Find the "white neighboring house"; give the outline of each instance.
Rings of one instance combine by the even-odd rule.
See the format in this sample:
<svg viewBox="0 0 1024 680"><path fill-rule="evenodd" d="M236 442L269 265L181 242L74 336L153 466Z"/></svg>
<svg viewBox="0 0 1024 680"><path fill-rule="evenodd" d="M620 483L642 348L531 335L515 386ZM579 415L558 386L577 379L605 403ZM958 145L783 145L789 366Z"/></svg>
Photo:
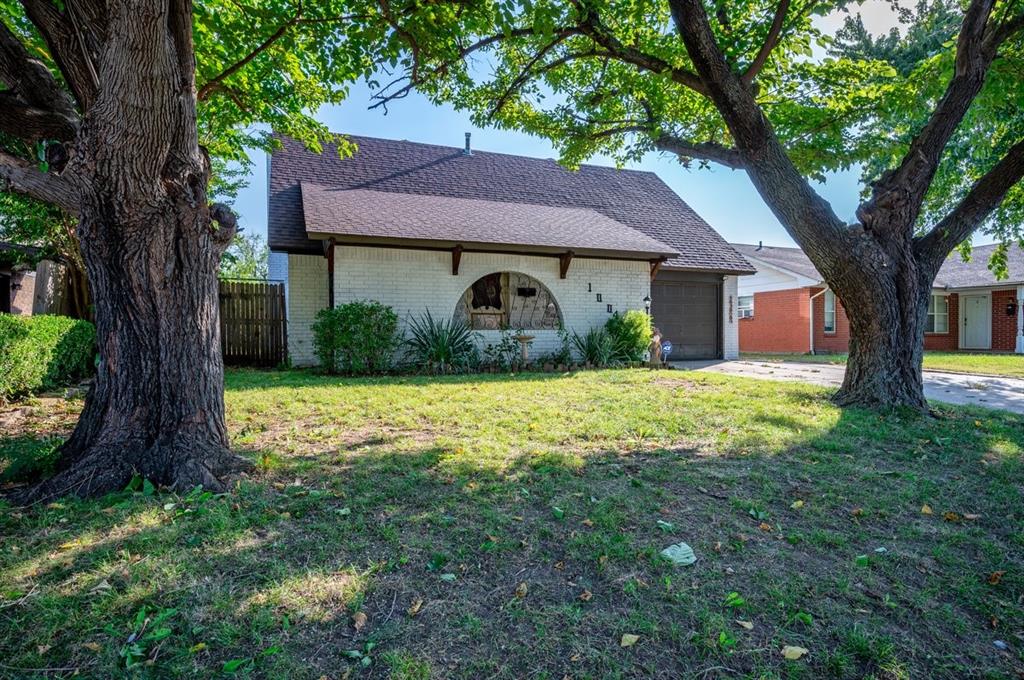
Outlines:
<svg viewBox="0 0 1024 680"><path fill-rule="evenodd" d="M403 321L429 313L435 318L461 318L479 332L484 344L498 340L501 328L524 329L534 336L534 355L558 349L558 327L581 334L606 322L611 313L650 307L656 324L675 347L671 358L731 358L737 356L736 290L738 277L754 269L654 174L589 165L572 172L549 160L470 150L468 133L464 149L374 138L350 137L359 150L343 160L331 146L316 155L285 136L269 161L269 213L270 279L285 281L289 356L295 366L315 363L310 327L318 310L356 300L375 300L392 307Z"/></svg>

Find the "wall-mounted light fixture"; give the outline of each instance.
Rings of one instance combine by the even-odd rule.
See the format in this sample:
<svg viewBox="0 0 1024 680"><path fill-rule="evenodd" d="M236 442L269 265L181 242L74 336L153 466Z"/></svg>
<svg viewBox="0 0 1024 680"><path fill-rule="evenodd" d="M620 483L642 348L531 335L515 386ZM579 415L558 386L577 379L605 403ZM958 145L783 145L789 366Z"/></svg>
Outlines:
<svg viewBox="0 0 1024 680"><path fill-rule="evenodd" d="M1006 307L1006 312L1007 316L1017 316L1017 301L1010 301Z"/></svg>
<svg viewBox="0 0 1024 680"><path fill-rule="evenodd" d="M642 301L643 301L644 305L645 313L650 314L651 303L651 299L649 295L645 295Z"/></svg>

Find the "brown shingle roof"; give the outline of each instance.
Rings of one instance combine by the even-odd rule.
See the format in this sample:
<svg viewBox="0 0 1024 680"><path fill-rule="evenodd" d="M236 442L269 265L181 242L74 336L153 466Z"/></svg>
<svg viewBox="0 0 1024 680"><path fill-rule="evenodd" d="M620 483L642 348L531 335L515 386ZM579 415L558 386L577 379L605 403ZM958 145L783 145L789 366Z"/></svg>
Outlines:
<svg viewBox="0 0 1024 680"><path fill-rule="evenodd" d="M395 238L444 242L448 245L537 246L558 251L569 249L579 252L590 250L626 254L645 259L677 255L671 248L591 209L554 207L522 203L503 203L486 200L390 193L361 189L340 189L301 181L302 202L307 233L350 237Z"/></svg>
<svg viewBox="0 0 1024 680"><path fill-rule="evenodd" d="M308 182L340 189L360 189L386 193L438 196L540 206L590 209L668 246L680 254L665 264L669 267L737 273L753 272L753 268L653 173L583 165L579 171L568 171L552 160L476 151L467 156L459 148L352 136L359 149L351 158L341 159L329 144L320 155L308 151L298 142L281 136L282 147L270 159L270 185L268 238L271 249L295 252L322 253L321 244L308 238L305 227L300 182Z"/></svg>

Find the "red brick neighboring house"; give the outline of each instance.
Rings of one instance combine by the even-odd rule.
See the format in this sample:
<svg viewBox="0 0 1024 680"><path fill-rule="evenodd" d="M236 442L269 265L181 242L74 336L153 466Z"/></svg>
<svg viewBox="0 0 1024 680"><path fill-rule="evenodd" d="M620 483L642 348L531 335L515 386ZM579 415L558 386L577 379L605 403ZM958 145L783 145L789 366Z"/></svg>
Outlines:
<svg viewBox="0 0 1024 680"><path fill-rule="evenodd" d="M841 301L828 289L819 273L800 249L746 244L731 244L758 269L757 274L740 278L738 289L739 343L741 352L792 353L830 353L848 351L849 325ZM994 245L976 247L968 263L955 254L944 264L936 278L925 337L925 350L968 350L1024 353L1024 249L1012 247L1008 255L1009 277L999 281L987 266Z"/></svg>

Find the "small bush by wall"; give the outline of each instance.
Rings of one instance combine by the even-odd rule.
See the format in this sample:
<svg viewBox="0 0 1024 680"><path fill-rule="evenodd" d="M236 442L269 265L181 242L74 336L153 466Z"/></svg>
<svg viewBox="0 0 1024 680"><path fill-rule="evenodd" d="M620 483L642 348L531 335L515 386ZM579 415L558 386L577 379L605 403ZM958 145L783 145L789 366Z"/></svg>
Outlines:
<svg viewBox="0 0 1024 680"><path fill-rule="evenodd" d="M28 317L0 314L0 403L38 391L51 389L72 384L92 374L95 368L96 340L95 326L88 322L61 316L41 315Z"/></svg>
<svg viewBox="0 0 1024 680"><path fill-rule="evenodd" d="M642 361L651 343L653 334L650 315L638 310L630 310L623 314L616 313L608 319L605 327L613 345L623 360L628 361Z"/></svg>
<svg viewBox="0 0 1024 680"><path fill-rule="evenodd" d="M390 369L394 352L401 343L401 337L398 330L398 318L392 308L375 301L350 302L332 309L320 310L312 326L314 350L323 370L330 373L368 374L383 372Z"/></svg>

